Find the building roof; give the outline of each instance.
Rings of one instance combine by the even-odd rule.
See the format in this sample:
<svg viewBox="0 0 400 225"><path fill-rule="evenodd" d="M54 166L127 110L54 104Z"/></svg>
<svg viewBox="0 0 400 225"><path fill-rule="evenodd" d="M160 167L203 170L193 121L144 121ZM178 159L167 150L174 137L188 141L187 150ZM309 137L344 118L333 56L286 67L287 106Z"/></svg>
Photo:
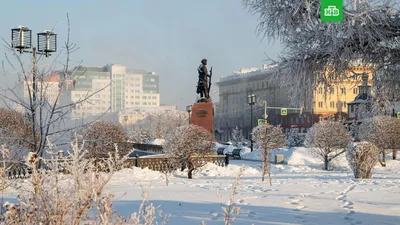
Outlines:
<svg viewBox="0 0 400 225"><path fill-rule="evenodd" d="M44 82L57 82L57 84L60 80L60 78L59 74L54 74L52 75L47 76L43 76L43 78L42 78Z"/></svg>
<svg viewBox="0 0 400 225"><path fill-rule="evenodd" d="M217 82L217 85L222 85L226 83L237 82L237 81L246 80L253 78L264 78L267 74L271 74L276 71L276 65L269 66L265 65L262 69L255 68L251 68L247 69L246 68L242 68L238 71L233 71L232 74L227 76L221 77L219 82Z"/></svg>

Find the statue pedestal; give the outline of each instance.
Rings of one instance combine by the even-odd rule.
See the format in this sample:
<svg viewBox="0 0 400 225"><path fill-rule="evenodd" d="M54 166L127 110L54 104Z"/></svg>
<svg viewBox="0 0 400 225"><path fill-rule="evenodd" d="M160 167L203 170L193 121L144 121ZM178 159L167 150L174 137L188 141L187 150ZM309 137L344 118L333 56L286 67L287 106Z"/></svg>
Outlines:
<svg viewBox="0 0 400 225"><path fill-rule="evenodd" d="M211 102L197 102L199 103L194 103L191 114L190 123L191 124L203 127L204 128L214 135L214 110L213 103Z"/></svg>

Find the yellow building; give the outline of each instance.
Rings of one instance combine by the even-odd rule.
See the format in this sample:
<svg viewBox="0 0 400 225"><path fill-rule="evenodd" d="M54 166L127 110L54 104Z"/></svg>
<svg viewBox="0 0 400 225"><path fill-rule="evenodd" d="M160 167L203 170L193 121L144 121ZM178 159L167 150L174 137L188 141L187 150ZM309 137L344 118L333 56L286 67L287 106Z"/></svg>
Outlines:
<svg viewBox="0 0 400 225"><path fill-rule="evenodd" d="M314 114L321 114L324 118L330 115L340 112L347 113L347 103L353 101L359 93L358 86L362 83L361 74L363 73L367 73L369 78L368 84L372 86L372 79L373 67L365 66L354 66L351 70L347 70L344 75L342 79L338 79L333 81L328 84L330 85L324 85L322 77L316 78L318 79L316 88L314 91L314 100L313 102ZM357 76L353 75L357 73Z"/></svg>

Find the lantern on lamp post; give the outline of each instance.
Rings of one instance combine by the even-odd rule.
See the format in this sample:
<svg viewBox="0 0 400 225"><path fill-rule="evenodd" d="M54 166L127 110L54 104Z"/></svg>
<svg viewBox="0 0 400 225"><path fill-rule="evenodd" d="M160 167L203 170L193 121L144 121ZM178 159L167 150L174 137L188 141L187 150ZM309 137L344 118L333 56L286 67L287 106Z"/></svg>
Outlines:
<svg viewBox="0 0 400 225"><path fill-rule="evenodd" d="M189 124L191 124L191 117L192 105L188 105L187 107L186 105L186 111L188 112Z"/></svg>
<svg viewBox="0 0 400 225"><path fill-rule="evenodd" d="M47 57L51 55L51 53L56 52L57 50L57 34L49 30L45 30L44 32L40 33L37 34L37 48L38 52L46 56Z"/></svg>
<svg viewBox="0 0 400 225"><path fill-rule="evenodd" d="M19 26L11 30L11 47L15 49L21 53L22 54L26 49L30 49L32 44L32 30L31 30L27 27L23 26Z"/></svg>

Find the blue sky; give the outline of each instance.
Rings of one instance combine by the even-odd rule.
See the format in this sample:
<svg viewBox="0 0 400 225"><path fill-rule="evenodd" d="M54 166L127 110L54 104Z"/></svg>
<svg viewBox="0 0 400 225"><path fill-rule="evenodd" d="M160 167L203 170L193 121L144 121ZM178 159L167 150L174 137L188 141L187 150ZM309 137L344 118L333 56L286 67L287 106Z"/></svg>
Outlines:
<svg viewBox="0 0 400 225"><path fill-rule="evenodd" d="M213 81L218 81L219 77L229 75L234 70L245 67L261 67L266 58L265 53L274 59L281 50L278 42L271 42L256 35L257 17L250 14L247 10L243 8L241 0L204 0L200 1L178 0L120 0L114 1L96 0L66 0L60 1L40 0L30 1L12 0L2 4L2 12L0 16L0 37L10 39L10 29L18 25L24 25L32 29L34 33L51 28L55 25L55 30L59 36L59 48L65 40L67 33L67 26L66 13L69 13L71 24L71 40L81 48L71 56L73 65L83 60L83 65L100 66L110 63L116 63L123 64L129 67L154 71L160 75L161 102L165 104L175 104L182 108L186 105L193 103L196 97L195 88L197 80L197 68L202 58L207 58L210 66L214 67L214 74ZM4 60L4 52L9 52L2 46L0 52L0 59ZM212 94L213 100L218 102L218 95ZM28 60L30 56L26 55L23 59ZM62 54L58 61L64 60ZM218 88L213 86L214 92Z"/></svg>

